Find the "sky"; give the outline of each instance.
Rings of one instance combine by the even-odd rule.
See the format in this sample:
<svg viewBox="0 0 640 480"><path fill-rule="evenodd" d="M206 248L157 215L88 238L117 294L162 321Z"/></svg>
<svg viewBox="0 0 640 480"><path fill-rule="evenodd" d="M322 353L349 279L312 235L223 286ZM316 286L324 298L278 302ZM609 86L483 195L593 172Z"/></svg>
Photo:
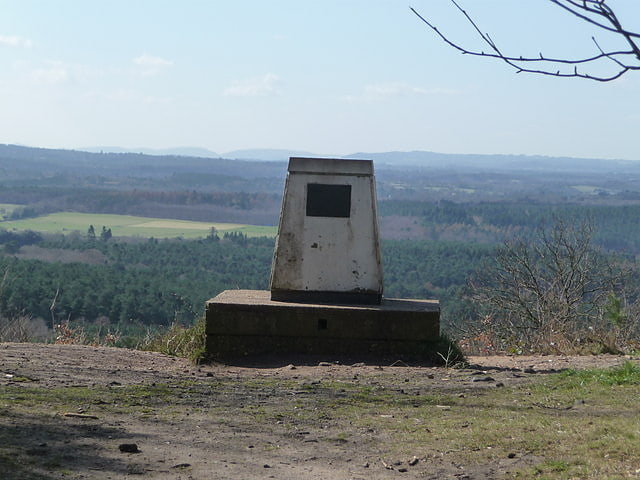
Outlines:
<svg viewBox="0 0 640 480"><path fill-rule="evenodd" d="M362 0L0 0L0 143L68 149L102 146L141 148L204 147L220 154L239 149L265 148L302 150L325 155L345 155L350 153L423 150L446 153L513 154L640 160L640 70L609 83L518 74L498 61L461 55L446 45L411 12L410 5L454 39L471 48L485 49L450 0ZM546 0L458 0L484 31L489 32L506 54L584 57L598 53L592 35L603 48L620 49L626 47L618 38L594 30ZM628 29L640 32L640 2L636 0L608 0ZM596 69L614 69L610 61Z"/></svg>

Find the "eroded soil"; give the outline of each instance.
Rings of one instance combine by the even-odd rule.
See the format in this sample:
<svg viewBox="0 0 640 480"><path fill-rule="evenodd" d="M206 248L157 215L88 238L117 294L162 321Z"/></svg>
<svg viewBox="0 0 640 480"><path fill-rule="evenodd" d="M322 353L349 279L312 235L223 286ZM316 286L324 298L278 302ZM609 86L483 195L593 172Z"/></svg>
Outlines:
<svg viewBox="0 0 640 480"><path fill-rule="evenodd" d="M471 357L469 368L415 367L398 362L394 364L335 363L335 359L256 359L252 366L205 365L196 367L187 361L155 353L102 347L5 343L0 346L0 479L52 479L63 478L118 479L132 476L143 479L212 479L241 478L314 479L379 479L386 478L475 479L500 478L537 460L526 455L493 459L482 464L470 464L431 445L407 453L392 430L356 421L358 412L340 416L332 414L331 404L341 407L343 413L351 395L361 395L370 388L414 402L416 408L447 408L436 404L440 395L478 396L487 389L540 380L544 375L568 368L606 367L623 363L625 357ZM383 403L375 413L383 420L387 420Z"/></svg>

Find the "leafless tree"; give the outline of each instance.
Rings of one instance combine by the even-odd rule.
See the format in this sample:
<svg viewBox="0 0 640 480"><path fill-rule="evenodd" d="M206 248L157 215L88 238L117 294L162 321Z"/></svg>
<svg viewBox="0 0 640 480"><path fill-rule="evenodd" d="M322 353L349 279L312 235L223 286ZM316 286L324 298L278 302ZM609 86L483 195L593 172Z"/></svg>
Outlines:
<svg viewBox="0 0 640 480"><path fill-rule="evenodd" d="M412 8L410 9L445 42L463 54L493 58L503 61L518 73L524 72L558 77L577 78L606 82L619 78L627 72L640 69L640 34L629 30L624 27L613 9L603 0L546 0L568 12L580 21L591 25L602 31L612 33L622 40L625 46L621 49L603 49L594 36L592 38L596 53L588 57L571 59L548 57L540 53L536 56L512 56L504 53L503 49L494 41L489 33L484 33L476 22L460 5L456 0L451 0L452 3L466 19L479 36L482 42L488 46L488 51L465 48L451 39L429 20ZM613 69L610 73L602 74L589 73L596 64L602 60L611 62Z"/></svg>
<svg viewBox="0 0 640 480"><path fill-rule="evenodd" d="M508 343L521 345L533 350L553 350L554 345L576 343L581 336L598 326L611 293L619 288L622 274L591 246L592 228L590 222L575 224L556 218L550 226L541 227L537 234L508 241L498 250L495 266L481 270L471 282L473 298L485 313L485 326L489 326L498 337Z"/></svg>

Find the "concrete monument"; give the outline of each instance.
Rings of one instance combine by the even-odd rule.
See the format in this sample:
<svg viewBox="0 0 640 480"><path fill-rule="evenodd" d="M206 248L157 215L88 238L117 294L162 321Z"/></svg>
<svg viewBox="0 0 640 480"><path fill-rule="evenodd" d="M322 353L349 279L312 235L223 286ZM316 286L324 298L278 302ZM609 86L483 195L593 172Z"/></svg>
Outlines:
<svg viewBox="0 0 640 480"><path fill-rule="evenodd" d="M270 291L226 290L206 303L207 354L210 358L219 359L264 353L414 354L427 344L439 339L439 304L437 300L395 299L383 298L383 276L379 239L373 163L369 160L350 160L290 157L271 275Z"/></svg>
<svg viewBox="0 0 640 480"><path fill-rule="evenodd" d="M368 160L345 160L306 158L290 158L273 263L270 289L272 300L380 304L383 291L383 277L378 232L375 185L372 162Z"/></svg>

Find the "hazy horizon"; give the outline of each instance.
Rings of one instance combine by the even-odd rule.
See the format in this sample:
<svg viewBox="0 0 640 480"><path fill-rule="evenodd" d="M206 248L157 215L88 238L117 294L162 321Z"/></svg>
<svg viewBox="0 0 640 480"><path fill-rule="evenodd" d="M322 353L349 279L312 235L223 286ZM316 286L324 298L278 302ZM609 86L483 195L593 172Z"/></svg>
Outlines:
<svg viewBox="0 0 640 480"><path fill-rule="evenodd" d="M76 149L85 146L114 145L133 151L140 148L162 149L191 146L222 153L248 149L285 149L338 157L354 152L427 151L454 154L488 154L640 160L640 146L635 135L639 123L640 73L631 72L611 84L518 74L499 62L460 55L442 42L403 4L393 0L298 2L290 0L232 2L82 1L49 2L0 0L0 59L5 67L0 82L0 142L48 148ZM591 28L549 2L533 2L524 9L518 1L459 2L508 53L576 58L594 55L593 34L605 49L626 48L618 39ZM449 0L416 0L412 6L457 40L472 48L478 45L471 29ZM640 31L640 2L623 0L610 2L628 30Z"/></svg>

